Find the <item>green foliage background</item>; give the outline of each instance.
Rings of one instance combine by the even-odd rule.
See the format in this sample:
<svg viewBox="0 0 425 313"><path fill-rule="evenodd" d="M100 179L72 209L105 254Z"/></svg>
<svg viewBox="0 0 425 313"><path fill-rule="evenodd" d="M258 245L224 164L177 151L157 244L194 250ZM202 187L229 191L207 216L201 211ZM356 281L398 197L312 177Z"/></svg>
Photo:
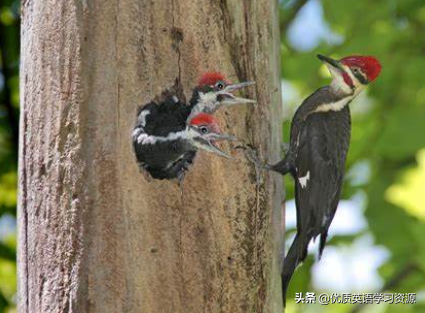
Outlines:
<svg viewBox="0 0 425 313"><path fill-rule="evenodd" d="M421 0L322 0L324 16L332 31L342 36L342 42L331 44L323 41L313 50L302 52L292 48L287 38L287 31L305 4L312 0L282 0L281 4L281 35L282 76L304 96L330 81L315 56L316 52L339 57L354 53L376 55L383 63L383 73L375 83L368 88L368 99L358 100L366 103L367 110L353 110L353 134L348 163L348 172L361 162L370 166L370 178L360 183L348 177L344 191L344 198L349 198L360 191L367 195L366 217L368 221L368 231L372 234L376 244L384 246L391 252L391 256L378 270L385 282L382 291L395 292L418 292L418 303L414 305L390 305L385 307L357 308L353 305L341 305L321 306L293 304L294 291L312 291L310 273L314 261L312 257L297 272L290 290L288 312L385 312L425 312L425 188L425 2ZM0 5L0 181L0 221L16 218L18 118L19 101L18 94L19 42L19 0L1 0ZM0 238L0 312L15 312L16 290L16 235ZM330 245L339 246L349 245L360 235L335 237L331 240ZM287 179L288 198L293 197L293 184ZM289 123L285 122L283 126L286 139L289 133ZM365 286L363 292L377 292Z"/></svg>
<svg viewBox="0 0 425 313"><path fill-rule="evenodd" d="M1 67L0 82L0 227L4 228L0 230L0 312L15 312L16 282L16 235L13 233L5 232L6 225L12 226L16 217L17 181L17 160L19 112L19 82L18 78L19 66L19 1L13 0L1 0L0 5L0 63Z"/></svg>
<svg viewBox="0 0 425 313"><path fill-rule="evenodd" d="M381 290L371 290L365 285L363 292L389 292L418 293L416 305L403 305L373 306L360 308L353 305L331 305L327 306L294 304L292 299L289 303L287 312L386 312L425 312L424 294L425 290L425 128L425 0L347 0L341 1L321 0L325 20L333 32L341 36L342 42L331 44L324 41L312 50L301 52L292 47L287 37L289 26L309 0L281 1L281 36L282 77L293 85L305 96L320 86L328 83L329 79L315 57L316 53L340 57L352 54L375 55L383 65L382 75L367 89L367 99L357 99L352 103L353 129L347 172L351 172L360 163L370 166L370 177L363 182L357 182L348 175L345 185L343 198L347 199L359 192L366 194L367 202L365 213L368 224L368 231L372 234L376 245L382 245L390 251L391 257L379 268L379 274L385 280ZM293 299L296 291L312 291L310 276L312 259L297 272L288 298ZM333 238L330 245L346 246L364 234L360 233L355 236ZM285 137L289 135L289 122L283 124ZM293 198L293 189L288 193L288 198ZM287 179L287 186L293 186L291 181ZM361 110L355 106L366 108Z"/></svg>

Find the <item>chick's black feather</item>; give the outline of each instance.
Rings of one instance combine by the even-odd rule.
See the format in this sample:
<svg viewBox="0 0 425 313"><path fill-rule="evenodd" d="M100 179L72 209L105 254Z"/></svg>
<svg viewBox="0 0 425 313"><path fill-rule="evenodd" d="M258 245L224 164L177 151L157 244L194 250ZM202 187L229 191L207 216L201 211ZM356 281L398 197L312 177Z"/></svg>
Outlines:
<svg viewBox="0 0 425 313"><path fill-rule="evenodd" d="M159 103L153 101L138 109L138 119L133 134L133 144L136 156L139 166L148 172L153 178L160 179L164 179L183 178L185 172L193 162L196 155L196 149L190 145L187 141L180 138L167 140L158 140L159 137L166 138L174 133L183 132L187 127L186 121L190 113L190 108L184 103L174 96L169 96Z"/></svg>

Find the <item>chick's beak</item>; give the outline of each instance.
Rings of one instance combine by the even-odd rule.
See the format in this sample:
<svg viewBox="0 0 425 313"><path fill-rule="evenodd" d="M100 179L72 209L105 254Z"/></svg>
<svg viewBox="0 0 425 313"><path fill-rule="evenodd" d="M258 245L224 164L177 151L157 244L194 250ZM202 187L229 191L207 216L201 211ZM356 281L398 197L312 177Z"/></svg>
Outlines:
<svg viewBox="0 0 425 313"><path fill-rule="evenodd" d="M233 92L237 90L245 88L249 86L255 85L255 82L253 81L249 81L245 82L234 84L227 85L225 89L223 90L229 92Z"/></svg>
<svg viewBox="0 0 425 313"><path fill-rule="evenodd" d="M255 84L255 82L251 81L246 81L248 82L244 82L236 84L227 85L223 90L219 91L219 95L222 95L223 99L220 104L229 105L247 103L251 103L255 104L256 102L255 100L239 97L237 97L232 93L238 90L242 89Z"/></svg>
<svg viewBox="0 0 425 313"><path fill-rule="evenodd" d="M234 158L228 155L218 147L217 142L222 141L235 141L238 139L232 135L216 133L211 133L202 140L200 147L201 148L206 151L214 153L226 158L232 159Z"/></svg>

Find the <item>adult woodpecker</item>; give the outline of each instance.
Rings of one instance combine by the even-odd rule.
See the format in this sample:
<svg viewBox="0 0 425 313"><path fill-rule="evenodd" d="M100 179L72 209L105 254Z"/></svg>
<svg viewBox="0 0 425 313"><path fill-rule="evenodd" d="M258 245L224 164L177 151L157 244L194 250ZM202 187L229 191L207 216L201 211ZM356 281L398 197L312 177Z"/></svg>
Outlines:
<svg viewBox="0 0 425 313"><path fill-rule="evenodd" d="M193 91L189 106L190 110L189 119L201 112L212 114L218 109L223 106L230 106L238 104L249 103L256 104L255 100L235 96L233 93L238 90L242 89L255 84L255 82L249 81L235 84L231 84L222 74L215 72L205 73L199 80L197 85Z"/></svg>
<svg viewBox="0 0 425 313"><path fill-rule="evenodd" d="M185 113L186 104L179 101L176 96L166 97L166 99L158 105L155 101L151 102L139 109L137 123L132 135L134 149L139 166L148 172L153 178L160 179L171 179L176 178L181 181L195 158L198 149L202 149L219 155L225 157L230 157L217 147L216 142L226 140L234 140L234 137L221 133L218 122L214 117L205 113L200 113L187 121L187 112Z"/></svg>
<svg viewBox="0 0 425 313"><path fill-rule="evenodd" d="M291 126L289 149L283 160L274 165L265 165L270 170L284 174L290 173L295 181L295 195L297 214L297 233L284 261L282 273L282 287L284 303L289 282L297 266L306 259L309 242L320 235L319 259L325 246L328 230L335 214L340 198L343 180L345 163L350 140L351 124L350 113L348 105L368 84L376 79L380 73L381 66L378 60L371 56L349 56L338 61L322 55L317 56L326 64L333 78L331 85L320 88L307 98L296 111Z"/></svg>

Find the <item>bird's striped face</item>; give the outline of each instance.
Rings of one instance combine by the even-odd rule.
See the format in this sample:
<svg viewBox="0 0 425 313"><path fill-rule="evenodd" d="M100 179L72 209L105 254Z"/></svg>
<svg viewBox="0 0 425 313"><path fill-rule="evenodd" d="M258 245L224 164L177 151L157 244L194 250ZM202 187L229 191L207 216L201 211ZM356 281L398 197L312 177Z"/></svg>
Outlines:
<svg viewBox="0 0 425 313"><path fill-rule="evenodd" d="M191 119L189 123L189 133L188 138L192 143L196 147L219 155L224 157L231 158L226 154L218 147L217 142L227 140L227 141L236 139L234 137L226 134L222 134L217 119L211 115L203 113L200 113Z"/></svg>
<svg viewBox="0 0 425 313"><path fill-rule="evenodd" d="M201 113L192 118L189 123L190 127L194 130L200 135L198 136L206 135L210 133L215 133L219 134L221 132L220 129L219 124L217 119L211 115L203 113Z"/></svg>
<svg viewBox="0 0 425 313"><path fill-rule="evenodd" d="M232 105L242 103L256 103L256 101L249 99L237 97L233 94L235 92L246 87L254 84L254 82L245 82L237 84L231 84L221 73L211 72L203 75L199 80L197 89L198 93L199 103L202 108L204 108L203 112L212 113L221 105Z"/></svg>
<svg viewBox="0 0 425 313"><path fill-rule="evenodd" d="M375 57L371 56L351 56L343 58L339 62L346 68L347 68L354 78L356 80L362 84L366 85L373 81L378 77L380 73L382 68L380 63Z"/></svg>
<svg viewBox="0 0 425 313"><path fill-rule="evenodd" d="M352 56L346 57L340 60L336 60L322 55L318 55L319 59L325 62L330 72L334 79L331 85L333 88L347 94L357 94L364 89L365 86L376 79L379 75L381 71L381 66L379 62L375 57L369 56Z"/></svg>
<svg viewBox="0 0 425 313"><path fill-rule="evenodd" d="M198 82L198 86L202 88L207 92L211 91L215 91L217 92L224 89L227 85L230 85L230 83L221 73L215 72L210 72L206 73L200 78Z"/></svg>

